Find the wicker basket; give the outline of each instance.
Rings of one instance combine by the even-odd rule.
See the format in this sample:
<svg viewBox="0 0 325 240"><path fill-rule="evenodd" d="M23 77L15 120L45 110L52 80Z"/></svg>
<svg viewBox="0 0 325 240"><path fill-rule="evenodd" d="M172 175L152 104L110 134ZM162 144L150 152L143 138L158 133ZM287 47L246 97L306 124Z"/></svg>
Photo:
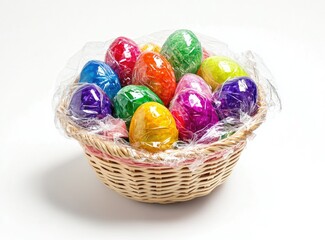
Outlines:
<svg viewBox="0 0 325 240"><path fill-rule="evenodd" d="M265 103L259 98L259 110L254 117L255 121L246 128L241 129L231 136L223 140L203 145L201 144L193 147L192 151L189 151L180 149L170 150L173 154L188 159L176 167L167 167L159 164L159 160L164 158L165 154L156 155L154 160L150 159L150 155L144 153L135 149L108 141L103 141L101 136L83 131L71 121L67 121L66 112L67 102L62 102L57 110L57 116L62 126L68 135L78 140L85 152L87 158L99 178L104 184L118 193L128 198L143 202L164 204L189 200L209 194L214 188L223 183L227 179L239 158L242 151L246 145L247 138L264 120L266 113ZM191 169L192 164L195 159L201 159L202 163L195 168ZM141 159L141 163L133 160ZM259 88L259 96L261 96L261 92Z"/></svg>

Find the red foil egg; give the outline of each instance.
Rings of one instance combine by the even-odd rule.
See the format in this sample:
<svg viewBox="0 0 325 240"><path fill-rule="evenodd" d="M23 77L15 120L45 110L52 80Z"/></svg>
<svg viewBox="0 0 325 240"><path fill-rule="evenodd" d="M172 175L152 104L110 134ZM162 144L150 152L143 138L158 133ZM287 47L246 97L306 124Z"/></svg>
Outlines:
<svg viewBox="0 0 325 240"><path fill-rule="evenodd" d="M134 68L135 63L137 59L141 52L137 44L132 40L125 37L117 37L109 47L106 53L105 61L115 72L118 76L122 86L125 86L131 84L132 73Z"/></svg>
<svg viewBox="0 0 325 240"><path fill-rule="evenodd" d="M158 53L154 52L143 52L139 57L135 65L132 78L132 84L137 85L142 85L146 86L158 95L158 96L163 102L165 106L168 106L170 102L174 95L176 87L176 80L174 72L172 67L165 57Z"/></svg>

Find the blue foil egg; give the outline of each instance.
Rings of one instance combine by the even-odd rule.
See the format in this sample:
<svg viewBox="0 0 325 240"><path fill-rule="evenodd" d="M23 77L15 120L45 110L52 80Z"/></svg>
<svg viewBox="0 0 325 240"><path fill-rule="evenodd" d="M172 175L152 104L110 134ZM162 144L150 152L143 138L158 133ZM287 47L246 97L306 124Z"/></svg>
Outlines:
<svg viewBox="0 0 325 240"><path fill-rule="evenodd" d="M83 68L80 74L80 78L79 82L82 83L91 83L95 84L101 88L107 95L110 99L113 99L117 93L121 88L121 85L117 75L115 73L111 68L110 66L103 62L98 60L92 60L88 62L87 62Z"/></svg>

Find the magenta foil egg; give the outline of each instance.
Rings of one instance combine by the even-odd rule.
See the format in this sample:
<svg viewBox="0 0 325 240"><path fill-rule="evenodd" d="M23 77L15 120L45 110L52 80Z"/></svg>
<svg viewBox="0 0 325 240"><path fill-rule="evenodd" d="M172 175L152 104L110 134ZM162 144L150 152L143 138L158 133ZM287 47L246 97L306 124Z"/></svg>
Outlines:
<svg viewBox="0 0 325 240"><path fill-rule="evenodd" d="M206 96L210 99L211 99L212 95L212 91L210 86L199 76L195 74L187 73L189 74L185 74L180 80L175 91L175 95L179 93L179 92L187 89L191 89L196 91Z"/></svg>
<svg viewBox="0 0 325 240"><path fill-rule="evenodd" d="M176 125L179 131L179 139L188 142L192 140L196 141L200 139L210 128L218 122L218 118L214 109L212 103L210 99L204 95L192 89L187 90L179 92L175 97L171 103L170 110L176 122Z"/></svg>

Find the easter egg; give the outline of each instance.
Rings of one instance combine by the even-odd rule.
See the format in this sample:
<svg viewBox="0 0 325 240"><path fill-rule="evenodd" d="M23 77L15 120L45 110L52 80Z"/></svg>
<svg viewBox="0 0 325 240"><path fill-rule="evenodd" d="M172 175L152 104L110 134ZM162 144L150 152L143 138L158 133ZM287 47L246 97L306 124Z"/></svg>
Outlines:
<svg viewBox="0 0 325 240"><path fill-rule="evenodd" d="M88 62L87 62L83 68L80 74L80 78L79 82L82 83L93 83L100 87L107 95L111 100L121 88L121 86L118 78L114 71L108 65L101 61L96 60L92 60Z"/></svg>
<svg viewBox="0 0 325 240"><path fill-rule="evenodd" d="M204 60L209 57L210 57L210 53L204 48L202 48L203 56L203 60Z"/></svg>
<svg viewBox="0 0 325 240"><path fill-rule="evenodd" d="M119 37L113 41L113 43L109 47L106 53L105 62L115 71L118 76L122 86L129 85L131 83L132 73L135 63L137 59L141 52L139 48L135 42L125 37Z"/></svg>
<svg viewBox="0 0 325 240"><path fill-rule="evenodd" d="M221 88L214 92L212 100L217 113L220 119L223 119L229 117L239 120L241 116L244 113L252 117L256 112L258 108L257 103L258 94L257 87L254 81L247 77L240 77L226 81Z"/></svg>
<svg viewBox="0 0 325 240"><path fill-rule="evenodd" d="M169 62L162 55L158 53L152 52L143 52L139 57L136 63L134 68L132 80L132 84L137 85L142 85L146 86L159 96L158 97L163 101L166 107L173 97L176 87L176 81L173 69Z"/></svg>
<svg viewBox="0 0 325 240"><path fill-rule="evenodd" d="M181 91L188 90L186 89L191 89L195 90L200 93L211 99L212 95L211 87L199 76L194 74L188 73L183 76L178 83L175 91L175 95L176 95Z"/></svg>
<svg viewBox="0 0 325 240"><path fill-rule="evenodd" d="M235 61L230 58L222 56L211 56L213 57L209 57L202 62L200 69L198 73L212 88L212 90L213 90L219 87L228 79L244 76L248 76L248 75L244 69Z"/></svg>
<svg viewBox="0 0 325 240"><path fill-rule="evenodd" d="M102 119L107 116L112 114L112 105L109 99L103 90L94 84L83 84L76 89L73 93L68 108L72 119L84 126L88 119Z"/></svg>
<svg viewBox="0 0 325 240"><path fill-rule="evenodd" d="M150 152L157 152L163 150L169 149L172 145L172 144L178 140L178 131L176 127L174 118L166 107L161 104L154 102L148 102L143 104L137 109L132 118L129 131L129 136L130 144L134 147L144 149Z"/></svg>
<svg viewBox="0 0 325 240"><path fill-rule="evenodd" d="M196 36L192 31L188 30L177 30L169 36L163 45L161 50L161 54L169 61L174 69L176 78L178 81L185 73L196 73L200 66L202 59L202 54L203 56L201 44Z"/></svg>
<svg viewBox="0 0 325 240"><path fill-rule="evenodd" d="M224 134L220 137L220 141L221 140L225 139L231 136L235 133L235 131L231 131L233 132L229 132Z"/></svg>
<svg viewBox="0 0 325 240"><path fill-rule="evenodd" d="M113 101L115 110L115 113L116 117L120 118L126 121L127 124L129 124L134 113L140 105L141 105L146 102L157 102L161 104L163 104L163 103L155 93L151 91L148 87L144 86L133 85L130 85L123 87L117 94Z"/></svg>
<svg viewBox="0 0 325 240"><path fill-rule="evenodd" d="M174 117L176 122L176 125L179 131L179 138L184 141L199 140L212 126L218 122L218 118L214 109L212 103L210 99L194 90L186 90L188 91L183 91L176 95L172 102L171 101L170 111Z"/></svg>
<svg viewBox="0 0 325 240"><path fill-rule="evenodd" d="M161 48L160 46L154 43L145 43L147 44L142 44L144 45L140 46L141 51L143 52L148 51L152 51L158 53L160 52Z"/></svg>
<svg viewBox="0 0 325 240"><path fill-rule="evenodd" d="M102 130L101 135L106 136L104 137L108 140L113 140L119 138L128 138L128 131L126 125L126 124L122 119L111 117L107 117L109 118L105 119L105 124L106 125L102 126Z"/></svg>

